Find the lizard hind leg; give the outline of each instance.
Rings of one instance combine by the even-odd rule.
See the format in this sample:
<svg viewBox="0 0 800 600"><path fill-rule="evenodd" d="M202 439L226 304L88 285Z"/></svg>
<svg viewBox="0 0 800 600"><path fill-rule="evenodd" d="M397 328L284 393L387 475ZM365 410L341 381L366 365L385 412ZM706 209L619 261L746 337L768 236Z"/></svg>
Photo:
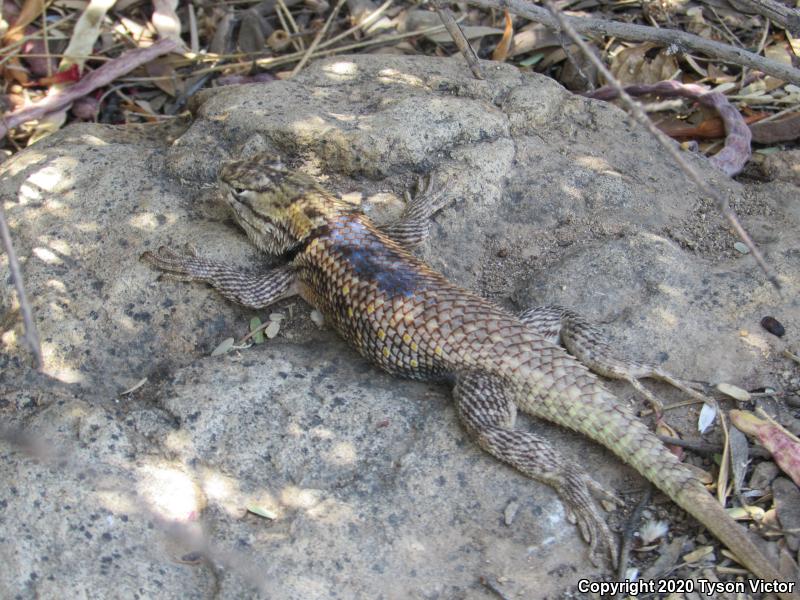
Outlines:
<svg viewBox="0 0 800 600"><path fill-rule="evenodd" d="M669 384L685 393L695 400L713 404L714 401L695 390L690 383L675 377L660 367L651 363L634 360L613 350L607 337L601 329L576 312L560 306L553 305L538 307L526 310L518 316L527 326L553 343L560 343L576 358L594 372L605 377L627 381L649 402L657 413L661 412L662 402L638 380L645 378L656 379Z"/></svg>
<svg viewBox="0 0 800 600"><path fill-rule="evenodd" d="M484 450L530 477L553 487L566 506L569 520L578 526L582 536L589 545L590 560L596 565L602 546L607 549L614 565L617 561L617 544L594 500L592 493L615 499L581 468L561 455L545 440L533 433L514 429L517 408L512 399L513 394L501 378L482 372L470 372L457 375L453 393L456 401L458 415L466 428Z"/></svg>

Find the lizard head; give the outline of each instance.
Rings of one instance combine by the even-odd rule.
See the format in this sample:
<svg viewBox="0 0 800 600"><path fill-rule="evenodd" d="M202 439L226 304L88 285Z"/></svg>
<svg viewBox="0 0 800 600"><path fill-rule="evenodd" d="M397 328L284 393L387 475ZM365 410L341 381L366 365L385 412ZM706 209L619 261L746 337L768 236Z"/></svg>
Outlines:
<svg viewBox="0 0 800 600"><path fill-rule="evenodd" d="M291 250L308 238L315 229L324 225L348 208L343 202L326 191L309 176L288 167L277 157L270 155L261 155L228 163L221 170L219 176L223 199L231 208L235 219L259 249L273 255L281 255Z"/></svg>

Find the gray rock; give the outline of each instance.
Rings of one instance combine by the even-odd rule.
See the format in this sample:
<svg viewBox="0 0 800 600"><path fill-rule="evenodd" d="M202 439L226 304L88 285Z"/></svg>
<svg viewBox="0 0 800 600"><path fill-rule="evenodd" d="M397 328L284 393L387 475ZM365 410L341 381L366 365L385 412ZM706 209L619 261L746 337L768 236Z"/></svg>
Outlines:
<svg viewBox="0 0 800 600"><path fill-rule="evenodd" d="M515 310L536 303L561 302L611 325L610 330L633 354L661 362L684 377L735 383L741 387L782 386L786 369L773 339L758 328L761 316L774 315L792 332L800 326L797 189L785 182L746 188L712 171L700 157L689 157L735 205L785 284L780 296L766 283L751 259L733 251L734 236L649 137L614 107L571 95L547 79L489 63L487 81L474 81L460 60L361 55L320 62L290 81L205 91L194 101L195 120L187 128L139 132L87 124L67 128L4 163L0 186L46 353L44 376L28 373L19 322L4 321L0 359L0 408L11 433L1 436L2 518L0 596L268 596L272 598L492 598L478 578L498 579L518 597L557 597L583 577L600 578L555 494L484 455L459 428L443 387L392 380L368 365L326 331L318 331L302 301L288 300L270 310L286 315L276 340L220 357L207 357L223 338L243 336L253 312L231 305L204 286L162 280L137 258L145 249L191 242L207 257L262 269L270 265L247 242L215 199L212 182L224 159L257 152L281 152L338 193L363 192L365 209L387 219L402 206L395 198L421 174L431 171L455 201L439 214L420 255L450 278ZM632 474L601 449L567 432L523 420L520 427L535 427L614 490ZM5 270L0 300L4 314L16 304ZM275 512L274 521L246 512L247 505ZM510 502L520 503L512 527L503 522ZM147 382L129 395L120 394L147 376ZM679 425L670 423L692 436L693 421Z"/></svg>
<svg viewBox="0 0 800 600"><path fill-rule="evenodd" d="M776 509L781 526L784 530L791 531L797 531L800 527L800 489L790 480L784 477L777 477L772 484L772 488L775 501ZM797 552L800 547L800 536L796 534L790 534L786 536L787 545L792 551Z"/></svg>
<svg viewBox="0 0 800 600"><path fill-rule="evenodd" d="M772 482L780 471L776 464L771 461L763 461L755 466L749 481L749 487L752 489L763 490L767 490Z"/></svg>

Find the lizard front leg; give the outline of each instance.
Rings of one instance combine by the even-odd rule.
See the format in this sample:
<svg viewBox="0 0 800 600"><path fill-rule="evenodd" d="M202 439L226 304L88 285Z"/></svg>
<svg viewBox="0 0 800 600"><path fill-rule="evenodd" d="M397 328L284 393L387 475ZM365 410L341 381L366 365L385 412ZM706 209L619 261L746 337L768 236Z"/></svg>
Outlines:
<svg viewBox="0 0 800 600"><path fill-rule="evenodd" d="M517 315L527 326L555 344L561 344L576 358L595 373L613 379L620 379L628 382L647 399L659 414L663 405L655 395L642 385L639 379L648 378L659 380L674 386L696 400L713 404L713 400L692 389L691 384L676 377L655 364L634 360L613 350L604 332L581 315L572 310L556 305L531 308Z"/></svg>
<svg viewBox="0 0 800 600"><path fill-rule="evenodd" d="M198 281L208 283L228 299L254 309L264 308L283 298L296 294L294 269L289 265L281 266L261 275L254 275L243 270L199 257L192 248L184 255L162 246L155 252L148 251L142 254L141 258L157 268L167 273L169 277L186 281Z"/></svg>
<svg viewBox="0 0 800 600"><path fill-rule="evenodd" d="M428 238L430 230L430 218L453 200L446 193L446 186L439 187L434 185L433 176L425 178L419 178L413 197L408 190L404 195L406 203L403 212L397 220L391 223L381 226L380 230L408 249L413 249Z"/></svg>
<svg viewBox="0 0 800 600"><path fill-rule="evenodd" d="M482 448L501 460L513 466L527 476L547 484L555 489L567 507L570 521L577 524L582 535L590 546L590 558L595 565L599 546L606 546L615 565L617 560L617 544L595 502L591 492L615 499L577 465L560 455L549 443L533 433L513 429L517 410L503 380L481 371L457 375L453 393L456 401L458 414L468 431L475 437Z"/></svg>

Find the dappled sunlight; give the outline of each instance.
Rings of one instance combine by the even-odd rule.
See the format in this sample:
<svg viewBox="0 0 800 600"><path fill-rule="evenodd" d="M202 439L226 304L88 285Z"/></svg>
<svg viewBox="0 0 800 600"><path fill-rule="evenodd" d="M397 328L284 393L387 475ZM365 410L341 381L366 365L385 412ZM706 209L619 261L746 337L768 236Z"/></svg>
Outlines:
<svg viewBox="0 0 800 600"><path fill-rule="evenodd" d="M63 261L56 254L50 250L46 248L40 247L34 247L32 250L33 255L39 259L47 264L52 265L62 264Z"/></svg>
<svg viewBox="0 0 800 600"><path fill-rule="evenodd" d="M349 123L353 123L357 121L357 117L352 114L345 114L329 112L327 114L334 119L338 121Z"/></svg>
<svg viewBox="0 0 800 600"><path fill-rule="evenodd" d="M42 342L41 346L44 364L43 373L65 383L83 383L86 379L83 373L78 369L65 363L62 355L60 346L51 342Z"/></svg>
<svg viewBox="0 0 800 600"><path fill-rule="evenodd" d="M164 447L171 452L183 456L187 456L193 453L194 449L194 445L189 431L185 429L178 429L170 432L164 441Z"/></svg>
<svg viewBox="0 0 800 600"><path fill-rule="evenodd" d="M149 231L153 231L161 227L174 225L178 220L178 215L175 213L160 213L157 215L152 212L146 212L135 215L129 219L128 223L133 227L140 230ZM166 220L160 222L159 217Z"/></svg>
<svg viewBox="0 0 800 600"><path fill-rule="evenodd" d="M323 68L323 72L332 80L345 82L357 76L359 68L353 61L346 61L337 61L327 65Z"/></svg>
<svg viewBox="0 0 800 600"><path fill-rule="evenodd" d="M380 71L378 77L378 82L390 84L403 84L411 87L424 88L426 87L424 80L417 76L402 72L392 68L388 68Z"/></svg>
<svg viewBox="0 0 800 600"><path fill-rule="evenodd" d="M42 200L42 194L40 190L34 186L24 183L19 187L18 200L18 205L23 206L33 202L38 202Z"/></svg>
<svg viewBox="0 0 800 600"><path fill-rule="evenodd" d="M57 190L59 184L63 178L61 170L52 164L31 174L27 180L27 184L35 186L44 191L53 192Z"/></svg>
<svg viewBox="0 0 800 600"><path fill-rule="evenodd" d="M197 520L206 504L206 499L204 493L195 482L182 468L171 463L160 462L140 467L137 471L139 481L136 486L139 497L143 500L150 511L162 518L169 521L185 522Z"/></svg>
<svg viewBox="0 0 800 600"><path fill-rule="evenodd" d="M607 161L600 157L590 156L582 156L575 159L576 164L587 168L599 173L616 177L622 177L622 174L611 166Z"/></svg>
<svg viewBox="0 0 800 600"><path fill-rule="evenodd" d="M336 129L321 117L317 116L312 117L308 117L302 120L297 120L292 123L293 128L297 135L303 137L308 137L321 136L328 132Z"/></svg>
<svg viewBox="0 0 800 600"><path fill-rule="evenodd" d="M326 460L331 463L342 466L353 465L356 463L357 455L355 447L351 442L336 442L326 456Z"/></svg>
<svg viewBox="0 0 800 600"><path fill-rule="evenodd" d="M14 160L7 163L8 167L4 166L6 169L5 174L11 177L15 176L29 167L41 163L47 159L46 155L33 150L29 148L23 153L19 153L14 156Z"/></svg>
<svg viewBox="0 0 800 600"><path fill-rule="evenodd" d="M679 320L677 316L663 307L659 307L654 310L654 316L666 329L670 330L676 328L679 324Z"/></svg>
<svg viewBox="0 0 800 600"><path fill-rule="evenodd" d="M84 134L79 136L81 141L91 146L109 146L108 142L107 142L96 136L89 134Z"/></svg>
<svg viewBox="0 0 800 600"><path fill-rule="evenodd" d="M584 192L580 189L574 186L566 184L561 184L561 191L566 195L571 198L575 200L580 200L583 198Z"/></svg>
<svg viewBox="0 0 800 600"><path fill-rule="evenodd" d="M296 486L287 486L281 492L280 499L281 503L289 507L299 509L311 509L322 501L324 494L323 490L315 489L310 489L300 488Z"/></svg>
<svg viewBox="0 0 800 600"><path fill-rule="evenodd" d="M101 505L114 514L134 514L139 512L140 510L136 502L129 492L116 490L102 490L95 493Z"/></svg>

